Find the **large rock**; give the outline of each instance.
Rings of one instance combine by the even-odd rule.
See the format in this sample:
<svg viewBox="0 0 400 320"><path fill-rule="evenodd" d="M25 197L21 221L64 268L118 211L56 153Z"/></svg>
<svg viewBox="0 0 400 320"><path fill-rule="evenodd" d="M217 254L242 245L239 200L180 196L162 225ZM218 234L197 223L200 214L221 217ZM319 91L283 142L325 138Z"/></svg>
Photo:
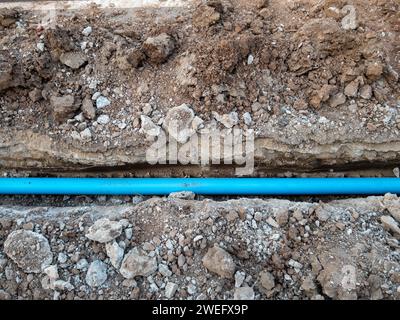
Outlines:
<svg viewBox="0 0 400 320"><path fill-rule="evenodd" d="M18 230L11 233L7 238L4 244L4 251L10 259L11 258L24 272L31 273L40 273L44 269L51 265L53 257L48 240L41 234L25 230Z"/></svg>
<svg viewBox="0 0 400 320"><path fill-rule="evenodd" d="M217 274L222 277L227 278L233 278L235 271L236 266L230 254L221 248L216 245L214 247L210 248L206 254L203 258L203 265L210 271Z"/></svg>
<svg viewBox="0 0 400 320"><path fill-rule="evenodd" d="M121 235L122 231L122 223L115 221L111 221L107 218L103 218L98 220L90 227L86 236L88 238L91 240L102 243L106 243L111 241Z"/></svg>
<svg viewBox="0 0 400 320"><path fill-rule="evenodd" d="M160 64L166 62L168 58L173 52L175 48L175 42L173 38L167 34L163 33L155 37L150 37L143 43L143 48L151 63Z"/></svg>
<svg viewBox="0 0 400 320"><path fill-rule="evenodd" d="M149 257L142 249L134 248L128 252L125 256L123 260L121 265L120 272L122 276L128 279L131 279L137 276L148 276L157 271L158 267L156 257Z"/></svg>
<svg viewBox="0 0 400 320"><path fill-rule="evenodd" d="M102 285L107 279L107 265L101 261L97 260L92 262L89 266L86 276L86 283L91 287L98 287Z"/></svg>

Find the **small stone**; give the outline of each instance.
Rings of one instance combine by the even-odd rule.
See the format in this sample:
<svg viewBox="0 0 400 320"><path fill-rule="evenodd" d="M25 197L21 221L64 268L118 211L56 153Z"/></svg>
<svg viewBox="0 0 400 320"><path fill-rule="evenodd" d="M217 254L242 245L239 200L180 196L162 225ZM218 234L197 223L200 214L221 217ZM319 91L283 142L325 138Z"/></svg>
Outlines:
<svg viewBox="0 0 400 320"><path fill-rule="evenodd" d="M89 98L85 98L82 103L82 110L84 117L91 120L95 118L96 114L96 111L93 105L93 103L91 99Z"/></svg>
<svg viewBox="0 0 400 320"><path fill-rule="evenodd" d="M228 114L225 114L221 116L218 113L214 112L213 111L213 115L216 120L222 124L227 128L231 128L239 123L239 118L237 112L232 112Z"/></svg>
<svg viewBox="0 0 400 320"><path fill-rule="evenodd" d="M249 112L247 112L243 114L243 118L244 122L247 126L250 126L252 123L252 118Z"/></svg>
<svg viewBox="0 0 400 320"><path fill-rule="evenodd" d="M158 267L158 270L161 274L162 275L166 277L168 277L172 276L172 272L171 271L168 267L168 266L164 264L160 264Z"/></svg>
<svg viewBox="0 0 400 320"><path fill-rule="evenodd" d="M43 271L49 278L49 279L53 281L59 279L59 275L58 270L56 265L52 265L43 269Z"/></svg>
<svg viewBox="0 0 400 320"><path fill-rule="evenodd" d="M253 64L254 60L254 56L250 54L248 57L247 64L249 65Z"/></svg>
<svg viewBox="0 0 400 320"><path fill-rule="evenodd" d="M351 97L356 97L358 92L359 87L359 83L360 84L358 80L355 80L351 82L345 87L345 91L344 92L346 96Z"/></svg>
<svg viewBox="0 0 400 320"><path fill-rule="evenodd" d="M161 133L161 128L155 124L154 123L151 118L147 117L149 116L141 115L141 132L142 132L149 136L156 137L160 135Z"/></svg>
<svg viewBox="0 0 400 320"><path fill-rule="evenodd" d="M147 277L157 271L158 267L157 265L157 261L156 257L149 257L142 249L134 248L128 252L125 256L122 262L120 270L121 275L127 279L131 279L137 276L143 276Z"/></svg>
<svg viewBox="0 0 400 320"><path fill-rule="evenodd" d="M279 224L271 217L269 217L266 221L269 225L275 228L279 228Z"/></svg>
<svg viewBox="0 0 400 320"><path fill-rule="evenodd" d="M236 288L234 294L234 300L254 300L255 294L253 288L246 286L247 287Z"/></svg>
<svg viewBox="0 0 400 320"><path fill-rule="evenodd" d="M102 109L110 105L112 103L107 98L103 96L100 96L96 98L96 105L97 109Z"/></svg>
<svg viewBox="0 0 400 320"><path fill-rule="evenodd" d="M84 28L82 32L83 35L85 36L89 36L92 32L92 28L93 27L89 26L85 28Z"/></svg>
<svg viewBox="0 0 400 320"><path fill-rule="evenodd" d="M340 92L332 96L329 101L329 105L333 108L337 107L338 106L343 105L346 101L346 95Z"/></svg>
<svg viewBox="0 0 400 320"><path fill-rule="evenodd" d="M365 85L361 87L360 92L360 97L367 100L371 99L372 95L372 87L369 85Z"/></svg>
<svg viewBox="0 0 400 320"><path fill-rule="evenodd" d="M83 53L79 52L67 52L60 55L60 61L64 64L73 69L78 69L84 65L87 61L86 57Z"/></svg>
<svg viewBox="0 0 400 320"><path fill-rule="evenodd" d="M246 276L245 272L239 271L238 270L235 274L235 287L237 288L241 287L244 281Z"/></svg>
<svg viewBox="0 0 400 320"><path fill-rule="evenodd" d="M309 297L316 295L314 294L317 293L317 287L314 281L312 276L307 276L303 281L301 287Z"/></svg>
<svg viewBox="0 0 400 320"><path fill-rule="evenodd" d="M224 278L233 278L235 271L236 267L234 262L230 254L223 249L214 244L214 247L210 248L202 260L204 266L210 271L219 275Z"/></svg>
<svg viewBox="0 0 400 320"><path fill-rule="evenodd" d="M172 54L175 48L175 42L173 38L167 34L163 33L158 36L154 37L150 37L144 42L143 47L145 54L149 57L149 61L156 64L161 64L167 61L168 57Z"/></svg>
<svg viewBox="0 0 400 320"><path fill-rule="evenodd" d="M259 277L260 275L260 283L263 288L268 291L271 291L275 286L275 281L274 277L270 272L266 271L261 271Z"/></svg>
<svg viewBox="0 0 400 320"><path fill-rule="evenodd" d="M400 229L396 221L390 216L382 216L381 219L382 225L383 223L384 228L396 234L400 235Z"/></svg>
<svg viewBox="0 0 400 320"><path fill-rule="evenodd" d="M177 199L190 200L194 200L195 198L195 193L194 193L190 191L183 191L179 192L174 192L169 194L168 198L171 199Z"/></svg>
<svg viewBox="0 0 400 320"><path fill-rule="evenodd" d="M290 259L288 263L289 265L290 266L294 268L294 269L298 269L299 270L303 268L303 265L300 263L292 259Z"/></svg>
<svg viewBox="0 0 400 320"><path fill-rule="evenodd" d="M10 233L4 243L4 251L8 257L16 263L25 273L39 273L44 269L51 265L53 257L48 240L42 235L35 232L24 230L17 230Z"/></svg>
<svg viewBox="0 0 400 320"><path fill-rule="evenodd" d="M106 251L107 255L109 258L112 265L117 269L119 269L124 255L124 249L120 247L116 241L114 241L106 244Z"/></svg>
<svg viewBox="0 0 400 320"><path fill-rule="evenodd" d="M142 110L143 114L147 116L149 116L151 113L153 109L151 104L150 103L146 103L143 107Z"/></svg>
<svg viewBox="0 0 400 320"><path fill-rule="evenodd" d="M97 260L92 262L89 266L85 279L87 284L91 287L98 287L102 285L107 279L107 265L101 261Z"/></svg>
<svg viewBox="0 0 400 320"><path fill-rule="evenodd" d="M357 29L358 25L356 11L355 7L352 5L347 5L342 8L341 12L345 15L341 22L341 25L344 30L353 30Z"/></svg>
<svg viewBox="0 0 400 320"><path fill-rule="evenodd" d="M92 134L89 128L84 129L81 133L80 131L80 136L82 140L91 140L92 136Z"/></svg>
<svg viewBox="0 0 400 320"><path fill-rule="evenodd" d="M109 123L110 121L110 119L108 115L101 115L97 118L97 122L100 124L105 125Z"/></svg>
<svg viewBox="0 0 400 320"><path fill-rule="evenodd" d="M393 174L398 178L400 178L400 169L397 167L393 169Z"/></svg>
<svg viewBox="0 0 400 320"><path fill-rule="evenodd" d="M178 285L172 282L168 282L166 285L165 290L165 296L167 299L171 299L175 294L178 288Z"/></svg>
<svg viewBox="0 0 400 320"><path fill-rule="evenodd" d="M288 222L289 216L288 211L285 209L281 209L283 210L279 210L275 215L275 219L279 226L283 226Z"/></svg>
<svg viewBox="0 0 400 320"><path fill-rule="evenodd" d="M62 252L61 252L58 254L58 258L57 259L60 264L62 264L66 263L68 258L66 254Z"/></svg>
<svg viewBox="0 0 400 320"><path fill-rule="evenodd" d="M66 291L64 290L70 291L74 290L74 286L70 283L66 281L61 280L57 280L55 281L54 281L53 285L52 285L55 290Z"/></svg>
<svg viewBox="0 0 400 320"><path fill-rule="evenodd" d="M79 270L83 270L87 269L88 265L89 265L87 260L83 258L84 259L79 260L76 264L76 268Z"/></svg>
<svg viewBox="0 0 400 320"><path fill-rule="evenodd" d="M121 235L122 231L122 226L120 222L115 221L111 221L107 218L103 218L98 220L90 227L86 236L88 238L91 240L102 243L106 243L111 241Z"/></svg>
<svg viewBox="0 0 400 320"><path fill-rule="evenodd" d="M38 42L40 43L37 43L36 48L39 50L37 51L44 52L45 48L45 44L42 42Z"/></svg>

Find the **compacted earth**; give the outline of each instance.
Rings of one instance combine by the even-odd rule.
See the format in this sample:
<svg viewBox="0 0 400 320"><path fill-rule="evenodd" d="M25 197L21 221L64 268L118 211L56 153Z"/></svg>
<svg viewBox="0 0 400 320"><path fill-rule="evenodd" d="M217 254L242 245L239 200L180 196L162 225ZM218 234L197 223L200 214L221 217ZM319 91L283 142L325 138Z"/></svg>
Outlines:
<svg viewBox="0 0 400 320"><path fill-rule="evenodd" d="M98 1L80 8L62 1L53 1L53 7L44 7L40 1L0 3L0 174L5 177L38 176L107 176L111 177L232 176L239 163L222 161L217 165L149 164L145 156L149 148L165 136L183 148L193 136L215 130L226 136L240 128L243 140L254 134L255 171L247 176L399 176L400 144L400 2L396 0L253 0L167 1L131 8L122 5L104 6ZM254 198L206 198L186 191L163 197L99 197L0 196L0 299L375 299L400 299L400 199L393 194L364 198L320 198L304 197L286 199ZM222 154L212 154L214 160L222 160Z"/></svg>

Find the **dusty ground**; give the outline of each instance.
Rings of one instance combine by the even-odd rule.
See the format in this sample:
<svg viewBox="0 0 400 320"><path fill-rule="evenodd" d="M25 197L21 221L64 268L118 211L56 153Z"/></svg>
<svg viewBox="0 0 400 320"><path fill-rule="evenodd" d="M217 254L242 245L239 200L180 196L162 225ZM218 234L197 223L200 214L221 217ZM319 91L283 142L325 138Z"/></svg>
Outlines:
<svg viewBox="0 0 400 320"><path fill-rule="evenodd" d="M5 176L232 176L235 166L147 166L144 152L163 132L170 133L168 123L178 114L191 135L212 128L254 130L256 170L253 176L398 176L399 141L400 4L399 0L253 1L232 0L228 1L184 1L179 6L126 9L106 9L94 6L78 10L66 10L59 7L56 26L43 22L43 12L24 9L0 9L0 173ZM0 196L0 299L301 299L400 299L400 200L394 195L356 199L315 198L267 199L194 198L180 199L175 195L168 198L116 197L28 197ZM355 7L355 20L349 20L353 13L346 5Z"/></svg>

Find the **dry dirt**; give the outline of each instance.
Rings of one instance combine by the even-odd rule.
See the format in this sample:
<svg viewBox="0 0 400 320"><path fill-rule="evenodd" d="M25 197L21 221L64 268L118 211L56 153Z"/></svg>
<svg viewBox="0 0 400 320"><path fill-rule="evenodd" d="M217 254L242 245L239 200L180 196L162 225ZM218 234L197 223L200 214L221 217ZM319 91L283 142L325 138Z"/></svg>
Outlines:
<svg viewBox="0 0 400 320"><path fill-rule="evenodd" d="M0 5L0 173L4 176L232 176L236 165L202 166L158 165L151 168L146 162L146 151L162 132L170 133L168 124L182 104L180 119L191 134L212 128L254 130L256 170L252 176L397 176L400 157L400 1L396 0L291 0L180 1L182 5L128 9L93 6L76 10L58 7L56 24L43 23L44 12ZM0 299L394 299L400 299L400 200L394 195L356 199L253 199L205 198L188 194L159 198L125 197L30 197L0 196Z"/></svg>
<svg viewBox="0 0 400 320"><path fill-rule="evenodd" d="M41 26L40 11L2 11L0 50L0 165L10 169L45 169L50 173L59 170L80 170L93 167L133 167L145 164L145 153L156 137L147 136L142 115L163 131L164 119L173 107L187 104L203 122L197 129L226 128L217 120L221 115L238 112L227 128L254 129L256 137L255 161L260 170L305 171L377 166L393 167L399 159L399 51L399 1L255 1L189 1L183 6L155 8L115 9L59 10L55 25ZM348 14L344 6L353 3L356 14L356 29L343 29ZM84 32L90 26L91 32Z"/></svg>

